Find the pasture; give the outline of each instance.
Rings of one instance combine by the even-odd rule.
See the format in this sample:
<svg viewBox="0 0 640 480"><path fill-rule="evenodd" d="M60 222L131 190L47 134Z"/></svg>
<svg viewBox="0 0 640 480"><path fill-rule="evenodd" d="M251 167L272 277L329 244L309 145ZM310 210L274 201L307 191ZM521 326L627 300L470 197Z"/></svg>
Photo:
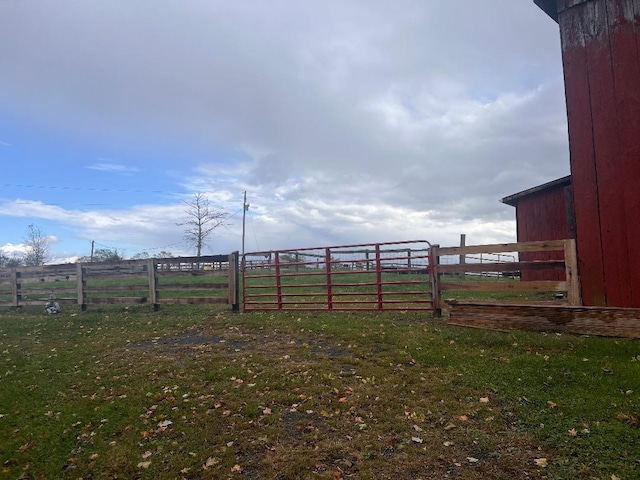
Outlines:
<svg viewBox="0 0 640 480"><path fill-rule="evenodd" d="M425 312L258 312L235 315L222 306L168 305L156 312L148 305L94 307L85 313L70 305L58 316L44 316L40 309L0 312L0 474L1 478L295 479L564 478L623 479L640 477L640 390L637 381L640 364L639 341L518 332L505 333L448 327Z"/></svg>

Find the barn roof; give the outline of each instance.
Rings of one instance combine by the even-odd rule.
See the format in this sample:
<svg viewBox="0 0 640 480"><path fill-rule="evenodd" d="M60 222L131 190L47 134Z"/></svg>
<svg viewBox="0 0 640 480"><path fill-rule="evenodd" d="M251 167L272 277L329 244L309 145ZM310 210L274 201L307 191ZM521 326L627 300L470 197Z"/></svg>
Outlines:
<svg viewBox="0 0 640 480"><path fill-rule="evenodd" d="M501 202L515 207L521 200L532 195L554 188L567 186L571 184L571 175L552 181L511 195L501 199Z"/></svg>
<svg viewBox="0 0 640 480"><path fill-rule="evenodd" d="M537 5L544 11L553 19L558 23L558 11L557 0L534 0L535 4Z"/></svg>

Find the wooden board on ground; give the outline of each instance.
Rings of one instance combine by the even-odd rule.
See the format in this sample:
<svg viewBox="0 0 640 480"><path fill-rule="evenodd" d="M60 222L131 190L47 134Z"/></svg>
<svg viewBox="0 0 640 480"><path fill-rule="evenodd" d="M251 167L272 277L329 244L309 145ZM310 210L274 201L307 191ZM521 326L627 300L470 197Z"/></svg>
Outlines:
<svg viewBox="0 0 640 480"><path fill-rule="evenodd" d="M450 310L449 325L502 330L521 330L555 332L587 335L640 338L640 309L596 307L575 307L551 305L519 305L480 303L457 302L453 301L449 303Z"/></svg>

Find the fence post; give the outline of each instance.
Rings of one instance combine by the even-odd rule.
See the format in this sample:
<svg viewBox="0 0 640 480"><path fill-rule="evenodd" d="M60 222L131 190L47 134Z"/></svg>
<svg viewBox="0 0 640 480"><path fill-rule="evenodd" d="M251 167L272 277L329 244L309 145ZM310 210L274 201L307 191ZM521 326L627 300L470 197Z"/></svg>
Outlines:
<svg viewBox="0 0 640 480"><path fill-rule="evenodd" d="M569 306L581 306L582 304L580 281L577 263L577 258L576 243L575 239L567 239L564 243L564 248L565 266L567 289L567 300Z"/></svg>
<svg viewBox="0 0 640 480"><path fill-rule="evenodd" d="M377 308L381 311L383 308L383 301L382 278L382 267L381 258L380 245L376 243L375 248L376 271L377 293Z"/></svg>
<svg viewBox="0 0 640 480"><path fill-rule="evenodd" d="M440 318L442 314L440 291L440 276L438 272L439 257L438 252L439 245L436 244L431 246L429 250L430 278L432 299L434 312L433 315L436 318Z"/></svg>
<svg viewBox="0 0 640 480"><path fill-rule="evenodd" d="M332 281L332 277L331 274L332 270L331 257L331 252L330 248L325 248L325 270L326 280L327 302L327 306L328 310L332 310L333 308Z"/></svg>
<svg viewBox="0 0 640 480"><path fill-rule="evenodd" d="M77 304L81 306L81 311L85 311L87 307L86 298L86 290L85 292L86 282L84 276L84 268L82 263L77 263L76 266L77 295Z"/></svg>
<svg viewBox="0 0 640 480"><path fill-rule="evenodd" d="M20 273L16 266L11 269L12 293L12 301L13 307L18 307L22 298L21 293L20 295L21 284L19 280L20 278Z"/></svg>
<svg viewBox="0 0 640 480"><path fill-rule="evenodd" d="M156 263L156 259L147 259L147 269L149 284L149 302L153 304L154 311L159 311L158 294L157 287L158 287L155 267Z"/></svg>
<svg viewBox="0 0 640 480"><path fill-rule="evenodd" d="M461 234L460 237L460 247L462 248L466 246L466 234ZM462 264L466 264L466 255L464 254L460 254L459 257L459 263ZM460 271L459 276L462 280L464 280L466 275L465 272L461 272Z"/></svg>
<svg viewBox="0 0 640 480"><path fill-rule="evenodd" d="M230 254L228 259L229 269L228 277L229 279L229 304L232 304L232 312L239 312L239 265L238 258L239 252L235 251Z"/></svg>
<svg viewBox="0 0 640 480"><path fill-rule="evenodd" d="M275 252L275 264L276 284L277 300L278 310L282 310L283 305L282 294L281 274L280 263L280 259L279 252Z"/></svg>

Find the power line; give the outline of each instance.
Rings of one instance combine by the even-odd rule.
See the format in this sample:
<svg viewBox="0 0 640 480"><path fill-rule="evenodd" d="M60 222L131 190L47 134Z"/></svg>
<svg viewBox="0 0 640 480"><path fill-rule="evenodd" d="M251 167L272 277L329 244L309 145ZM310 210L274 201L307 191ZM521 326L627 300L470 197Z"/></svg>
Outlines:
<svg viewBox="0 0 640 480"><path fill-rule="evenodd" d="M45 185L15 184L6 183L4 184L0 184L0 187L23 188L43 189L60 190L88 191L99 192L137 193L147 193L170 194L175 194L186 195L186 192L179 192L163 190L126 189L101 188L91 187L71 187L67 186Z"/></svg>

